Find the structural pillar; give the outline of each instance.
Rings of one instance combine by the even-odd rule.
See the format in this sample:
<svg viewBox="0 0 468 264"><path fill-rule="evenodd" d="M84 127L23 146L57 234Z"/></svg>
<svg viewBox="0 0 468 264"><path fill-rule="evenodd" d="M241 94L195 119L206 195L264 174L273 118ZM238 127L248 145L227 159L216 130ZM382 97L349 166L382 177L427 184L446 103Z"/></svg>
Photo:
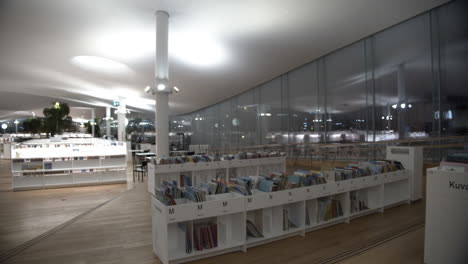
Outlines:
<svg viewBox="0 0 468 264"><path fill-rule="evenodd" d="M123 99L121 98L119 98L118 114L118 141L126 141L125 130L125 119L126 109L126 105Z"/></svg>
<svg viewBox="0 0 468 264"><path fill-rule="evenodd" d="M110 137L110 130L111 132L110 128L111 122L110 123L111 115L111 109L110 107L106 107L106 133L107 137Z"/></svg>
<svg viewBox="0 0 468 264"><path fill-rule="evenodd" d="M406 137L408 131L407 127L408 125L406 121L406 109L408 105L406 94L406 84L405 75L404 64L399 64L397 67L397 90L398 102L397 109L399 109L398 114L398 125L397 130L398 128L399 139L402 139ZM402 107L402 104L404 104L405 108Z"/></svg>
<svg viewBox="0 0 468 264"><path fill-rule="evenodd" d="M168 103L170 90L168 88L169 71L168 56L168 37L169 15L167 12L159 10L155 13L156 19L156 59L155 66L156 88L155 86L156 98L155 127L156 129L156 155L159 157L169 157L169 107Z"/></svg>
<svg viewBox="0 0 468 264"><path fill-rule="evenodd" d="M93 107L91 110L91 130L92 136L94 139L95 135L95 110Z"/></svg>

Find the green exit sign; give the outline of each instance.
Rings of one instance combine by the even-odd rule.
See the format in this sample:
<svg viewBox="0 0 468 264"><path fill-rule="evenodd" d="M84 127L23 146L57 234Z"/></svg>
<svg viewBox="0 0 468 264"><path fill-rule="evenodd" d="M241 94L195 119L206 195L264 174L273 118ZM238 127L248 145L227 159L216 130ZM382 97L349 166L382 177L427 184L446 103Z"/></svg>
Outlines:
<svg viewBox="0 0 468 264"><path fill-rule="evenodd" d="M113 106L117 107L121 104L120 103L119 101L113 101Z"/></svg>

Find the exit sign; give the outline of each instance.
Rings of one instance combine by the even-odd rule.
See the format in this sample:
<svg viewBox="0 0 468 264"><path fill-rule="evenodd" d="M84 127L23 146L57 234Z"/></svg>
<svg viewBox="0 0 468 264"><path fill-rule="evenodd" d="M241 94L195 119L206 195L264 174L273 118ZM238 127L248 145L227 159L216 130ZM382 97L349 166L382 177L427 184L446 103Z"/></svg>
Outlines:
<svg viewBox="0 0 468 264"><path fill-rule="evenodd" d="M120 103L119 101L113 101L113 106L117 107L121 104Z"/></svg>

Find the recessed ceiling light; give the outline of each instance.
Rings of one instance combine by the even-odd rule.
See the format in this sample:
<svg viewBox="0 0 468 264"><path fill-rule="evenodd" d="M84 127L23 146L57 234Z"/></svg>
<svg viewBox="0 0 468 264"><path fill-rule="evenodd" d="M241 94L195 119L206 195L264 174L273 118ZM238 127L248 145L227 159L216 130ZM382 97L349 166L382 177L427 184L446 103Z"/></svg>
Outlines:
<svg viewBox="0 0 468 264"><path fill-rule="evenodd" d="M157 85L157 89L160 91L162 91L166 89L166 85L161 83Z"/></svg>
<svg viewBox="0 0 468 264"><path fill-rule="evenodd" d="M227 59L227 53L222 44L208 34L197 32L187 32L183 33L174 33L169 36L169 41L170 45L169 50L170 54L179 60L188 64L206 67L218 65Z"/></svg>
<svg viewBox="0 0 468 264"><path fill-rule="evenodd" d="M144 58L153 54L154 54L155 44L154 28L147 29L129 28L118 28L118 30L113 32L108 29L102 31L98 30L94 34L90 36L92 40L90 41L93 46L93 50L106 57L119 59L124 61Z"/></svg>
<svg viewBox="0 0 468 264"><path fill-rule="evenodd" d="M127 72L130 70L128 66L122 63L109 59L101 57L95 56L76 56L71 59L72 63L81 68L88 70L101 72L108 73L120 73Z"/></svg>

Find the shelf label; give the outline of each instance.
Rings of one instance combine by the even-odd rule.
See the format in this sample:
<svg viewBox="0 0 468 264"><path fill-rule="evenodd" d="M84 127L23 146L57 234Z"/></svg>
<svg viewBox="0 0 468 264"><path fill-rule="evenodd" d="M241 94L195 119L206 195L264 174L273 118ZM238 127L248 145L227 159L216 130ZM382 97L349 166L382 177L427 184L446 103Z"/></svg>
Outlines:
<svg viewBox="0 0 468 264"><path fill-rule="evenodd" d="M269 194L269 200L273 200L273 195L271 194Z"/></svg>
<svg viewBox="0 0 468 264"><path fill-rule="evenodd" d="M222 211L225 212L229 212L228 205L228 201L223 201L222 204L223 208Z"/></svg>
<svg viewBox="0 0 468 264"><path fill-rule="evenodd" d="M289 198L288 196L288 201L292 201L293 199L292 193L290 190L288 193Z"/></svg>
<svg viewBox="0 0 468 264"><path fill-rule="evenodd" d="M199 204L198 206L197 204L197 211L198 209L197 213L197 216L203 216L204 214L203 208L203 204Z"/></svg>
<svg viewBox="0 0 468 264"><path fill-rule="evenodd" d="M252 198L248 197L250 198L247 198L247 202L250 203L252 203Z"/></svg>

